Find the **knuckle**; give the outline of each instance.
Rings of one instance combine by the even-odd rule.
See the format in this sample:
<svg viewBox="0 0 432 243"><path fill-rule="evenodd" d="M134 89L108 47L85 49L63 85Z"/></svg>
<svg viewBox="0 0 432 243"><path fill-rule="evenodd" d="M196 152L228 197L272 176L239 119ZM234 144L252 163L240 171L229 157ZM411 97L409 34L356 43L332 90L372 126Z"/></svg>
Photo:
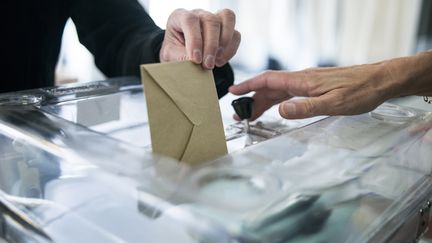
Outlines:
<svg viewBox="0 0 432 243"><path fill-rule="evenodd" d="M182 8L178 8L176 9L170 14L169 19L170 20L174 20L180 17L180 18L184 16L188 11L186 11L186 10Z"/></svg>
<svg viewBox="0 0 432 243"><path fill-rule="evenodd" d="M270 77L276 72L272 70L267 70L263 72L260 76L262 76L264 80L266 80Z"/></svg>
<svg viewBox="0 0 432 243"><path fill-rule="evenodd" d="M269 80L273 77L277 76L278 72L279 71L270 70L266 70L268 71L265 71L260 75L261 79L260 77L261 82L264 82L264 85L267 86L269 85Z"/></svg>
<svg viewBox="0 0 432 243"><path fill-rule="evenodd" d="M305 106L305 112L308 116L309 115L315 114L316 108L316 107L315 103L308 99L307 101L306 99Z"/></svg>
<svg viewBox="0 0 432 243"><path fill-rule="evenodd" d="M199 16L197 14L190 12L186 12L184 13L183 14L183 19L186 24L193 24L199 22Z"/></svg>
<svg viewBox="0 0 432 243"><path fill-rule="evenodd" d="M219 13L219 15L225 19L230 22L235 22L236 20L236 16L234 12L235 11L233 11L229 9L222 9Z"/></svg>
<svg viewBox="0 0 432 243"><path fill-rule="evenodd" d="M218 26L218 28L221 24L221 22L218 16L215 15L207 12L205 12L200 14L200 19L205 23L214 26Z"/></svg>
<svg viewBox="0 0 432 243"><path fill-rule="evenodd" d="M194 13L199 14L203 12L204 12L204 10L200 8L195 8L197 9L190 10Z"/></svg>
<svg viewBox="0 0 432 243"><path fill-rule="evenodd" d="M181 14L185 12L186 10L182 8L179 8L175 9L172 13L172 15Z"/></svg>

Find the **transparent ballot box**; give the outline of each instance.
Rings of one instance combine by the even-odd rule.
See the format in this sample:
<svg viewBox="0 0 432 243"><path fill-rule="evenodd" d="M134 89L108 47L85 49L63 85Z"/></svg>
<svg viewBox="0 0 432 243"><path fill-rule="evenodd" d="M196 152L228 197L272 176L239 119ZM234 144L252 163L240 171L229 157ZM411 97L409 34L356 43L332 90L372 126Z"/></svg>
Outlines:
<svg viewBox="0 0 432 243"><path fill-rule="evenodd" d="M90 83L40 89L0 95L0 241L14 242L242 242L416 242L428 230L432 191L432 114L424 111L385 103L370 113L343 117L324 117L302 120L284 120L268 112L246 130L244 124L233 121L229 95L220 101L229 154L193 167L152 153L145 100L140 80L132 78L123 78Z"/></svg>

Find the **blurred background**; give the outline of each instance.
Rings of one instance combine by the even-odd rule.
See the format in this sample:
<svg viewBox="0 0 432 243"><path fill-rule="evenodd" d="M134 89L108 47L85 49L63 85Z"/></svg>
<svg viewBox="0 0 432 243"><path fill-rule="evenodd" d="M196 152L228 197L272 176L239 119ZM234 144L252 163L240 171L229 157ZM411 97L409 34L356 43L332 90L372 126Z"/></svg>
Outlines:
<svg viewBox="0 0 432 243"><path fill-rule="evenodd" d="M193 9L200 8L214 12L225 7L235 11L237 18L237 29L242 33L242 42L236 56L231 62L239 79L261 72L266 69L276 69L297 70L315 66L341 66L378 61L394 57L404 56L432 48L432 0L305 0L139 0L161 28L165 28L166 22L171 12L177 8ZM79 82L105 79L103 75L94 65L92 55L79 43L74 24L69 20L64 32L62 48L56 72L56 83Z"/></svg>

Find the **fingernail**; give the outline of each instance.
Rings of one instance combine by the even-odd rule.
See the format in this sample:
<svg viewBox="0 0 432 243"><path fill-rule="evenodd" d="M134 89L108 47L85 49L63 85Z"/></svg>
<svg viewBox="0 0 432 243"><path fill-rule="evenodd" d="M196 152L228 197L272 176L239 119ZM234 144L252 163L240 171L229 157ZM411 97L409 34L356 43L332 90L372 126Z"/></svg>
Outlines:
<svg viewBox="0 0 432 243"><path fill-rule="evenodd" d="M194 60L198 63L201 63L202 61L202 54L201 50L197 49L193 50L193 56Z"/></svg>
<svg viewBox="0 0 432 243"><path fill-rule="evenodd" d="M290 103L286 103L282 104L282 110L285 116L286 115L295 115L296 113L296 106L294 104Z"/></svg>
<svg viewBox="0 0 432 243"><path fill-rule="evenodd" d="M208 55L205 60L205 63L204 63L207 68L212 69L214 68L215 62L215 57L212 55Z"/></svg>

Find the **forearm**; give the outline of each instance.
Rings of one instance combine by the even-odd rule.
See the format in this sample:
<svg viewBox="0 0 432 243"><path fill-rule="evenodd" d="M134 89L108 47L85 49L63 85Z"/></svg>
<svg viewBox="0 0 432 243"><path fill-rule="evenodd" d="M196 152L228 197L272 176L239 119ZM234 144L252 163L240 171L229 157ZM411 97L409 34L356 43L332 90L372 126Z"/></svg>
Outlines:
<svg viewBox="0 0 432 243"><path fill-rule="evenodd" d="M392 98L413 95L428 96L432 96L432 51L420 53L414 56L398 58L383 62L384 65L389 77L389 92Z"/></svg>
<svg viewBox="0 0 432 243"><path fill-rule="evenodd" d="M163 39L163 31L158 27L154 23L139 3L135 0L78 0L74 2L71 12L72 18L76 25L80 40L92 53L95 57L96 65L108 76L134 75L139 74L139 65L143 63L159 62L159 55L160 45Z"/></svg>
<svg viewBox="0 0 432 243"><path fill-rule="evenodd" d="M129 40L124 42L122 46L118 57L116 61L117 63L117 71L116 75L130 75L139 76L139 66L143 64L160 62L159 57L159 53L163 39L164 34L164 30L158 30L153 32L148 33L144 33L138 32L131 36Z"/></svg>

